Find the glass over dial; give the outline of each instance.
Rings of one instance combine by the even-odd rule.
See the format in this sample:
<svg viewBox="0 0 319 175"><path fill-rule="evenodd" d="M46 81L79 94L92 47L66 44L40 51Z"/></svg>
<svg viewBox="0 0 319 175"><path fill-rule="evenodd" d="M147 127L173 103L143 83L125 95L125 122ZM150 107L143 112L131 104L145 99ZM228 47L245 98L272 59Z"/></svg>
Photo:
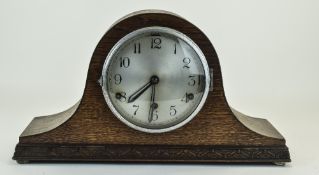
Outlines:
<svg viewBox="0 0 319 175"><path fill-rule="evenodd" d="M189 38L185 35L173 29L161 27L147 27L135 31L122 38L112 49L108 55L104 64L102 75L102 89L107 103L112 111L122 122L135 129L146 132L157 133L170 131L179 128L191 120L199 111L203 105L207 96L210 82L209 69L204 55L196 44Z"/></svg>

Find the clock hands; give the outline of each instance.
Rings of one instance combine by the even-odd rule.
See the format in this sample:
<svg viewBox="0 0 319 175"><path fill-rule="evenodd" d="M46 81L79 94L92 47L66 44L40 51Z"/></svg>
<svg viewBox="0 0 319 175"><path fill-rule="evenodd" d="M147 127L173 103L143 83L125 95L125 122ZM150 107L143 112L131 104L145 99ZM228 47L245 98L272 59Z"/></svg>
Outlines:
<svg viewBox="0 0 319 175"><path fill-rule="evenodd" d="M157 84L159 82L159 78L156 76L152 76L150 79L150 81L144 85L132 94L128 99L128 103L130 103L134 101L140 96L150 87L153 85Z"/></svg>
<svg viewBox="0 0 319 175"><path fill-rule="evenodd" d="M132 94L128 99L128 103L130 103L134 101L141 95L152 85L151 81L148 82L148 83L144 85Z"/></svg>
<svg viewBox="0 0 319 175"><path fill-rule="evenodd" d="M159 104L155 103L155 85L158 84L159 80L160 79L156 76L152 76L150 79L150 81L144 85L132 94L128 99L128 103L130 103L134 101L140 96L150 87L152 87L151 96L151 103L149 113L148 120L150 123L153 119L153 117L154 109L155 109L159 106L157 105Z"/></svg>
<svg viewBox="0 0 319 175"><path fill-rule="evenodd" d="M148 119L149 123L153 120L153 116L154 110L155 109L159 106L157 105L159 104L155 103L155 84L152 85L151 98L151 103L149 113Z"/></svg>

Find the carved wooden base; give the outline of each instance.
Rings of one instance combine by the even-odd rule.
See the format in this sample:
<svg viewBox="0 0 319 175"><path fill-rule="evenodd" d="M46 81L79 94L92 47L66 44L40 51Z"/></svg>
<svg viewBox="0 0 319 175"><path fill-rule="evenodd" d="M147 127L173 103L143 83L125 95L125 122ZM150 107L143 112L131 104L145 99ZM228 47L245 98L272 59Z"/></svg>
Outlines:
<svg viewBox="0 0 319 175"><path fill-rule="evenodd" d="M95 145L61 144L57 145L43 144L18 144L13 159L17 160L18 163L24 163L42 161L65 161L78 162L82 161L107 162L175 162L223 162L227 163L248 162L289 162L290 160L288 149L286 146L260 147L248 147L242 146L238 147L230 146L207 146L201 145L197 146L183 145L105 145Z"/></svg>

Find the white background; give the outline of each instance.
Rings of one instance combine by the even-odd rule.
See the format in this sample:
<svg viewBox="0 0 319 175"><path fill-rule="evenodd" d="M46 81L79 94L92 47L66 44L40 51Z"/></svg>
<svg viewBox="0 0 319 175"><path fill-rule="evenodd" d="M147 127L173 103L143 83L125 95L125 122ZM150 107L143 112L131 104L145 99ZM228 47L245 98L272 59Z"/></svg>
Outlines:
<svg viewBox="0 0 319 175"><path fill-rule="evenodd" d="M144 174L285 174L319 174L319 144L318 140L319 104L319 0L266 0L262 1L252 0L231 1L227 0L216 1L184 0L135 0L92 1L76 0L70 1L50 0L29 1L1 0L0 5L0 166L1 174ZM144 9L160 9L175 12L198 26L211 40L219 56L224 80L224 85L228 101L234 108L248 115L266 118L285 136L293 162L284 167L265 165L185 165L135 164L33 164L19 165L11 159L19 135L34 116L51 114L62 111L75 103L82 96L89 61L97 43L112 23L128 13Z"/></svg>

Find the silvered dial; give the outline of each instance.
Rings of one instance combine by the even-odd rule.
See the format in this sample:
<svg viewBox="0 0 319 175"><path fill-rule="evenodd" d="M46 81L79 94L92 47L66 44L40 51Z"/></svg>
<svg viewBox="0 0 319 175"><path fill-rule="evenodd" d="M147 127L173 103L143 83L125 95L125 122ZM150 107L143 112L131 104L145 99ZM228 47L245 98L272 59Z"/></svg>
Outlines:
<svg viewBox="0 0 319 175"><path fill-rule="evenodd" d="M102 89L107 103L112 111L122 122L135 129L146 132L157 133L170 131L179 128L191 120L200 110L207 96L210 82L209 69L205 57L197 45L189 38L183 34L173 29L161 27L147 27L135 31L127 35L118 42L112 49L107 57L103 68L102 77Z"/></svg>

